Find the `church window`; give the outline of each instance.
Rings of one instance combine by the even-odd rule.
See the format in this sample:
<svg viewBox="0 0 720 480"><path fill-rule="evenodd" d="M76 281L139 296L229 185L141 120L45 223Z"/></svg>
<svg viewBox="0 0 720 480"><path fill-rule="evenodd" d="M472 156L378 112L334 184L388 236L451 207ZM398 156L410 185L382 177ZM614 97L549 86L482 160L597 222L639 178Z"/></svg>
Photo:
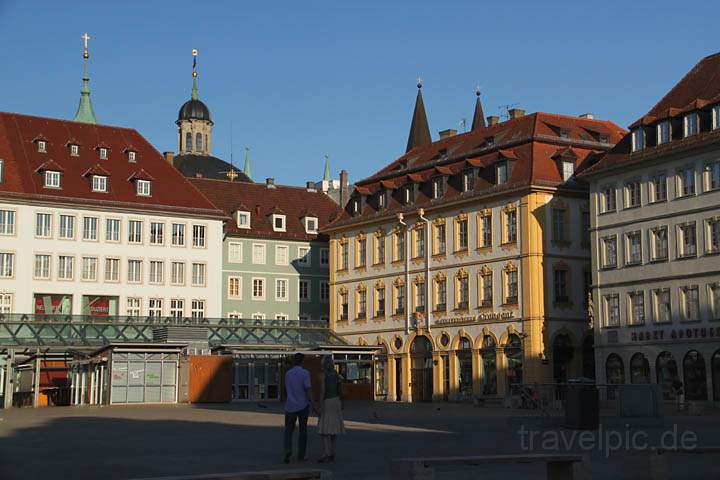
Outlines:
<svg viewBox="0 0 720 480"><path fill-rule="evenodd" d="M196 143L195 147L196 151L201 152L203 148L203 143L202 134L198 133L196 135Z"/></svg>
<svg viewBox="0 0 720 480"><path fill-rule="evenodd" d="M185 150L187 151L191 151L192 149L192 133L188 132L186 134L185 146Z"/></svg>

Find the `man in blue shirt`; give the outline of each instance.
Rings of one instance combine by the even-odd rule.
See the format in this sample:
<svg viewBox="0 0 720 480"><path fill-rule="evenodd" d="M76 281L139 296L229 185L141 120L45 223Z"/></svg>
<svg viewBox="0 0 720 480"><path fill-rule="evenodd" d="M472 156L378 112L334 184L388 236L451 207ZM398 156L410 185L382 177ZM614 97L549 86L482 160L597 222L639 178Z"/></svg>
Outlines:
<svg viewBox="0 0 720 480"><path fill-rule="evenodd" d="M304 357L303 353L296 353L293 357L293 367L286 372L285 379L286 400L285 411L284 450L285 451L284 462L289 464L292 453L292 439L296 422L299 422L298 453L298 461L306 461L307 427L311 397L311 381L309 372L302 367Z"/></svg>

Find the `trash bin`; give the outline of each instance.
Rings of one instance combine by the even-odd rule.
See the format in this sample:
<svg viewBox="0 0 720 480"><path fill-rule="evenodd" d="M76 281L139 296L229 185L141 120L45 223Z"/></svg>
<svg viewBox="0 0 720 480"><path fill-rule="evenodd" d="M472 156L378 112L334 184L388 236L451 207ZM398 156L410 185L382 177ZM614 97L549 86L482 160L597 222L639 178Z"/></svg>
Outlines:
<svg viewBox="0 0 720 480"><path fill-rule="evenodd" d="M584 382L569 382L567 386L566 395L565 418L565 424L566 428L588 430L597 430L599 427L599 397L598 390L594 383Z"/></svg>

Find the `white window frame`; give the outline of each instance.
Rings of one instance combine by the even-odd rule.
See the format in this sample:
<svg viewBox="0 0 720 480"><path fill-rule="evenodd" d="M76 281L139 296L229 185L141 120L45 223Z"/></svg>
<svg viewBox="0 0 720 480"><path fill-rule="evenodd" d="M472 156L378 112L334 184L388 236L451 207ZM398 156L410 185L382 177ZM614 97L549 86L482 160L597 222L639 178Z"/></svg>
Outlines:
<svg viewBox="0 0 720 480"><path fill-rule="evenodd" d="M180 298L171 298L170 301L170 306L169 313L170 317L175 318L183 318L185 315L185 300Z"/></svg>
<svg viewBox="0 0 720 480"><path fill-rule="evenodd" d="M665 120L657 123L657 136L656 134L657 145L661 145L670 142L672 139L672 130L671 125L669 120ZM665 140L663 137L663 127L667 127L666 131L667 133L667 137Z"/></svg>
<svg viewBox="0 0 720 480"><path fill-rule="evenodd" d="M162 260L153 259L149 261L149 275L148 280L149 284L158 285L163 285L165 282L164 270L165 262Z"/></svg>
<svg viewBox="0 0 720 480"><path fill-rule="evenodd" d="M136 182L136 194L139 196L151 196L152 188L152 182L148 180L144 180L138 179Z"/></svg>
<svg viewBox="0 0 720 480"><path fill-rule="evenodd" d="M53 188L58 189L62 188L62 176L61 172L52 170L46 170L44 173L44 188Z"/></svg>
<svg viewBox="0 0 720 480"><path fill-rule="evenodd" d="M634 152L639 151L644 149L646 145L644 128L640 127L632 131L631 135L632 143L632 151Z"/></svg>
<svg viewBox="0 0 720 480"><path fill-rule="evenodd" d="M0 293L0 314L9 314L13 312L13 301L14 297L12 293Z"/></svg>
<svg viewBox="0 0 720 480"><path fill-rule="evenodd" d="M687 114L683 118L683 137L686 138L690 136L697 135L699 132L699 117L697 112L692 112ZM691 123L690 120L691 118L694 119L694 131L691 131L690 128Z"/></svg>
<svg viewBox="0 0 720 480"><path fill-rule="evenodd" d="M37 280L50 280L52 275L52 255L48 253L36 253L34 256L33 274L33 278ZM39 263L39 261L42 257L43 261Z"/></svg>
<svg viewBox="0 0 720 480"><path fill-rule="evenodd" d="M89 282L96 282L98 279L97 272L98 274L98 257L90 256L82 256L81 259L81 280ZM89 267L94 264L93 268Z"/></svg>
<svg viewBox="0 0 720 480"><path fill-rule="evenodd" d="M107 148L101 147L99 149L99 158L102 160L107 160L108 158L108 152Z"/></svg>
<svg viewBox="0 0 720 480"><path fill-rule="evenodd" d="M5 251L0 253L0 278L14 278L15 266L15 252L10 252Z"/></svg>
<svg viewBox="0 0 720 480"><path fill-rule="evenodd" d="M171 262L171 267L170 284L176 286L182 286L186 284L186 278L187 274L186 269L186 262L175 260ZM177 270L181 270L180 272ZM181 273L182 275L178 274Z"/></svg>
<svg viewBox="0 0 720 480"><path fill-rule="evenodd" d="M191 299L191 318L204 318L206 310L206 299Z"/></svg>
<svg viewBox="0 0 720 480"><path fill-rule="evenodd" d="M57 281L74 281L74 263L75 257L72 255L58 255L57 266L58 267L57 274Z"/></svg>
<svg viewBox="0 0 720 480"><path fill-rule="evenodd" d="M140 317L142 314L142 299L138 297L126 297L126 316L135 317Z"/></svg>
<svg viewBox="0 0 720 480"><path fill-rule="evenodd" d="M177 223L173 222L171 229L171 245L174 247L185 247L187 244L186 238L187 234L187 228L186 224L182 223Z"/></svg>
<svg viewBox="0 0 720 480"><path fill-rule="evenodd" d="M238 228L245 229L250 229L251 227L251 216L250 212L246 211L237 211L236 214L236 224ZM244 216L247 220L246 224L243 225L239 219L243 218Z"/></svg>
<svg viewBox="0 0 720 480"><path fill-rule="evenodd" d="M15 234L15 226L17 214L15 210L5 209L0 210L0 235L5 236L11 236Z"/></svg>
<svg viewBox="0 0 720 480"><path fill-rule="evenodd" d="M312 250L310 246L298 246L297 263L300 265L304 265L306 266L311 264L311 254ZM302 254L303 250L306 250L306 254Z"/></svg>
<svg viewBox="0 0 720 480"><path fill-rule="evenodd" d="M148 317L155 317L153 318L163 317L164 309L164 303L163 298L153 297L148 298Z"/></svg>
<svg viewBox="0 0 720 480"><path fill-rule="evenodd" d="M262 243L252 243L252 264L264 265L266 262L266 244ZM261 255L256 256L256 251L261 253Z"/></svg>
<svg viewBox="0 0 720 480"><path fill-rule="evenodd" d="M191 267L191 286L196 287L205 287L207 284L207 264L203 262L192 262Z"/></svg>
<svg viewBox="0 0 720 480"><path fill-rule="evenodd" d="M318 219L317 217L305 217L305 227L306 233L311 234L317 234L318 232L318 228L319 224Z"/></svg>
<svg viewBox="0 0 720 480"><path fill-rule="evenodd" d="M133 163L136 162L136 152L134 151L128 151L128 161Z"/></svg>
<svg viewBox="0 0 720 480"><path fill-rule="evenodd" d="M92 191L95 192L100 192L104 193L107 192L107 176L101 175L91 175Z"/></svg>
<svg viewBox="0 0 720 480"><path fill-rule="evenodd" d="M91 241L95 242L98 241L99 235L99 230L100 218L91 216L83 216L83 235L82 237L84 241Z"/></svg>
<svg viewBox="0 0 720 480"><path fill-rule="evenodd" d="M289 245L275 245L275 265L279 265L284 266L289 265ZM284 250L284 262L282 256L279 252Z"/></svg>
<svg viewBox="0 0 720 480"><path fill-rule="evenodd" d="M137 220L130 219L128 222L128 244L143 244L143 238L144 222L141 220ZM139 231L134 231L137 230L133 228L133 226L138 226ZM139 240L136 238L139 237Z"/></svg>
<svg viewBox="0 0 720 480"><path fill-rule="evenodd" d="M713 129L714 130L720 128L720 105L716 105L712 107Z"/></svg>
<svg viewBox="0 0 720 480"><path fill-rule="evenodd" d="M104 260L104 282L109 283L118 283L120 280L121 274L120 270L121 266L121 261L119 257L106 257ZM117 266L114 270L111 268L107 268L111 265Z"/></svg>
<svg viewBox="0 0 720 480"><path fill-rule="evenodd" d="M242 300L242 277L237 275L227 277L227 299ZM233 293L233 289L232 286L233 282L237 282L237 293Z"/></svg>
<svg viewBox="0 0 720 480"><path fill-rule="evenodd" d="M109 243L119 243L121 238L121 219L117 218L106 218L105 225L106 223L105 234L105 241Z"/></svg>
<svg viewBox="0 0 720 480"><path fill-rule="evenodd" d="M79 156L79 145L73 144L71 144L70 147L70 155L75 157Z"/></svg>
<svg viewBox="0 0 720 480"><path fill-rule="evenodd" d="M143 276L143 263L142 259L132 258L127 259L127 284L141 284ZM132 269L130 265L137 265L137 269Z"/></svg>
<svg viewBox="0 0 720 480"><path fill-rule="evenodd" d="M76 222L76 217L72 215L60 214L58 220L58 239L69 240L75 240Z"/></svg>
<svg viewBox="0 0 720 480"><path fill-rule="evenodd" d="M285 215L277 214L273 214L272 217L272 225L273 231L280 232L285 232L286 230L286 217ZM277 221L280 220L281 224L281 226L277 227Z"/></svg>
<svg viewBox="0 0 720 480"><path fill-rule="evenodd" d="M266 277L251 277L251 296L252 300L257 301L266 301ZM256 283L257 281L261 291L261 295L256 295Z"/></svg>
<svg viewBox="0 0 720 480"><path fill-rule="evenodd" d="M668 189L667 174L664 172L658 172L650 178L648 184L649 184L650 198L650 203L662 202L667 201L668 195ZM663 185L663 192L664 194L661 199L658 195L658 190L657 186L660 184Z"/></svg>
<svg viewBox="0 0 720 480"><path fill-rule="evenodd" d="M150 221L149 226L149 244L159 246L164 245L165 235L164 236L165 228L165 223L160 221ZM153 231L153 226L159 226L159 235L157 231Z"/></svg>
<svg viewBox="0 0 720 480"><path fill-rule="evenodd" d="M243 263L243 242L239 241L229 241L228 244L228 263ZM235 250L232 248L235 247Z"/></svg>
<svg viewBox="0 0 720 480"><path fill-rule="evenodd" d="M287 302L289 301L289 280L286 278L275 278L275 291L274 293L276 301ZM279 292L285 295L278 295L278 291L280 287L284 282L284 292Z"/></svg>
<svg viewBox="0 0 720 480"><path fill-rule="evenodd" d="M207 248L207 242L208 228L206 225L196 224L192 224L192 248Z"/></svg>
<svg viewBox="0 0 720 480"><path fill-rule="evenodd" d="M47 153L47 142L43 140L38 140L37 143L37 151L40 153Z"/></svg>
<svg viewBox="0 0 720 480"><path fill-rule="evenodd" d="M574 174L575 166L574 162L566 160L562 160L562 169L563 181L567 181L572 178Z"/></svg>

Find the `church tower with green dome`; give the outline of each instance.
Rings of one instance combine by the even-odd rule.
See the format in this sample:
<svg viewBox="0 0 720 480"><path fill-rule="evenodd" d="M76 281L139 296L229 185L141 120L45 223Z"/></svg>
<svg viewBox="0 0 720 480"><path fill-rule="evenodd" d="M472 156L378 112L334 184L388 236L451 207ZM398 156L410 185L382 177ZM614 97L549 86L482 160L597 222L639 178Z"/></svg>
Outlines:
<svg viewBox="0 0 720 480"><path fill-rule="evenodd" d="M212 147L212 128L213 124L208 107L198 99L197 66L197 50L193 49L192 53L193 57L193 69L192 71L193 83L191 95L191 99L187 101L181 106L176 123L178 127L178 153L181 155L186 154L190 154L207 156L211 155Z"/></svg>
<svg viewBox="0 0 720 480"><path fill-rule="evenodd" d="M90 93L88 67L89 54L88 45L89 35L86 33L82 36L84 43L83 57L84 61L84 72L82 82L81 96L77 111L73 119L74 121L86 123L96 124L97 122L92 105L90 97Z"/></svg>

